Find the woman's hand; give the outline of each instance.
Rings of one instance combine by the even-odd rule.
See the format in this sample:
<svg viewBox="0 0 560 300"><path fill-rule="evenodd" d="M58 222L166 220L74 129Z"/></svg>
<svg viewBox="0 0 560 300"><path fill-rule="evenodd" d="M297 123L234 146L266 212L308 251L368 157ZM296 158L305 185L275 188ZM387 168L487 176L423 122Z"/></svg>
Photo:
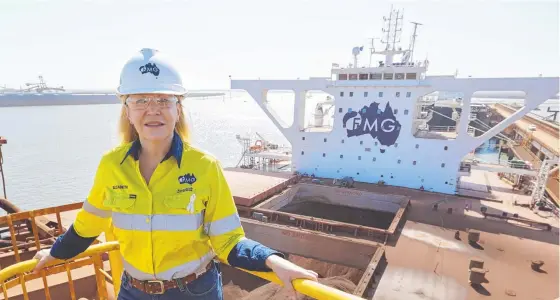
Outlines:
<svg viewBox="0 0 560 300"><path fill-rule="evenodd" d="M316 272L302 268L291 262L280 257L276 255L272 255L267 258L265 263L279 278L283 282L285 287L294 294L294 298L296 300L297 294L292 284L292 280L297 279L307 279L317 281L318 275Z"/></svg>
<svg viewBox="0 0 560 300"><path fill-rule="evenodd" d="M38 251L33 258L39 260L38 264L36 266L33 270L33 274L38 274L44 266L44 265L53 260L55 260L55 258L50 255L50 249L45 249Z"/></svg>

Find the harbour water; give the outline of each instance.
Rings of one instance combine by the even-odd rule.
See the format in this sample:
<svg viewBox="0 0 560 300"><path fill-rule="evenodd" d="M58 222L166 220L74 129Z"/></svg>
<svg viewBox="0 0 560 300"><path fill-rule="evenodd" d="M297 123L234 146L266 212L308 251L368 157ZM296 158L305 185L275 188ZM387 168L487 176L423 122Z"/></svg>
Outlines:
<svg viewBox="0 0 560 300"><path fill-rule="evenodd" d="M7 194L9 200L24 210L83 201L89 192L98 162L104 152L119 144L117 125L121 104L102 104L96 105L23 107L5 107L0 109L0 134L8 139L8 144L3 147ZM241 156L241 147L234 135L258 132L271 142L279 144L288 144L284 138L249 95L243 92L234 92L231 97L215 97L207 99L189 99L184 104L192 130L192 143L217 157L225 167L235 166ZM276 105L281 108L286 105Z"/></svg>

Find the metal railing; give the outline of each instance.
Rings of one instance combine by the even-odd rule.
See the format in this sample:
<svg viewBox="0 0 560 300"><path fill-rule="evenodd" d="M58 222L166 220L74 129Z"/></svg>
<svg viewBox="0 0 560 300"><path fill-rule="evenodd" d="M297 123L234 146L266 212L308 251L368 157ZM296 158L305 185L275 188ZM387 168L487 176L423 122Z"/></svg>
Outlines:
<svg viewBox="0 0 560 300"><path fill-rule="evenodd" d="M97 290L97 299L108 299L107 280L112 283L116 295L118 295L121 283L121 275L123 271L123 266L119 251L119 245L112 233L112 228L105 233L106 243L95 243L83 252L70 260L54 260L50 262L41 270L40 274L34 274L30 273L39 261L32 259L21 261L20 251L29 251L32 246L38 251L53 242L57 235L62 234L63 230L60 213L81 208L82 203L76 203L61 206L11 214L0 217L0 225L7 224L11 233L12 247L0 248L4 251L8 250L14 252L16 262L0 270L0 286L5 300L9 299L8 290L17 286L21 286L21 293L25 300L30 299L25 283L38 278L42 278L46 300L52 299L48 283L47 276L66 272L68 285L71 299L76 300L76 293L72 277L71 270L90 265L94 267ZM322 284L314 281L302 279L297 279L292 282L295 289L300 293L316 299L329 299L338 300L349 299L353 300L364 299L359 297ZM49 228L44 224L35 222L37 217L55 213L58 224L58 228ZM238 269L269 281L282 285L281 280L272 272L257 272ZM16 233L27 227L34 237L34 242L23 242L17 240ZM111 275L104 270L103 259L103 253L108 253ZM51 237L41 239L39 235L39 228L44 236L45 233Z"/></svg>
<svg viewBox="0 0 560 300"><path fill-rule="evenodd" d="M429 131L440 132L455 132L456 130L456 126L430 126L429 129Z"/></svg>

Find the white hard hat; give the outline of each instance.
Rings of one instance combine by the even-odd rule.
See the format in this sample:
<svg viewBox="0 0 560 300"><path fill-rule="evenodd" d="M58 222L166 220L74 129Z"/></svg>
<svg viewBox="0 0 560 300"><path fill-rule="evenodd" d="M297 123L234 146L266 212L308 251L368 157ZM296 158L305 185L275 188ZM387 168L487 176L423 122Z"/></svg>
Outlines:
<svg viewBox="0 0 560 300"><path fill-rule="evenodd" d="M182 80L177 70L162 55L159 51L154 49L144 48L127 61L121 72L120 79L120 84L116 91L120 95L124 95L145 93L169 94L174 95L184 95L188 91L183 87Z"/></svg>

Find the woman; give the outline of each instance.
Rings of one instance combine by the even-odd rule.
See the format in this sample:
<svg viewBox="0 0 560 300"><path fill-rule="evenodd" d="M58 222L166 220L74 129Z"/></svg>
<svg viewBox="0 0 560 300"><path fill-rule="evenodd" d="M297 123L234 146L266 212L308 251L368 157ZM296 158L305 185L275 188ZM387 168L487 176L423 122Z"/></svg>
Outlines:
<svg viewBox="0 0 560 300"><path fill-rule="evenodd" d="M152 294L161 294L160 299L222 299L222 281L217 260L226 261L233 266L255 271L274 271L287 288L293 289L290 281L297 278L317 280L317 273L299 267L284 259L282 254L245 237L230 190L218 160L188 144L188 132L181 104L186 91L178 73L155 49L143 49L129 60L122 70L118 92L123 103L119 128L124 143L104 155L98 167L90 194L69 230L57 240L51 249L38 252L35 257L39 261L34 271L38 272L48 262L54 259L69 259L86 250L96 237L112 226L119 243L125 269L118 298L122 300L152 299Z"/></svg>

